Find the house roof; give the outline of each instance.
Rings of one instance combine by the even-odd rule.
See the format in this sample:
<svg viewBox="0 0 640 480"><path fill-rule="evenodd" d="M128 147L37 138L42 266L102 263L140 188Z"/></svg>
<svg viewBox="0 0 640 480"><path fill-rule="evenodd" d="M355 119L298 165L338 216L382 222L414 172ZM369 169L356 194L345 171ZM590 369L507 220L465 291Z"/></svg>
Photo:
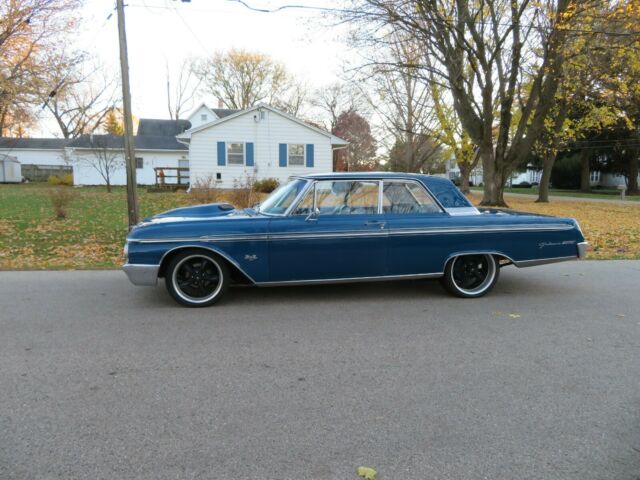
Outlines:
<svg viewBox="0 0 640 480"><path fill-rule="evenodd" d="M205 123L197 127L192 128L176 136L180 140L189 140L192 134L205 129L216 126L227 121L245 114L262 108L268 110L284 117L296 123L314 131L330 138L332 145L337 145L344 146L349 145L347 141L336 136L324 130L309 124L291 115L281 111L264 103L260 103L250 108L243 110L238 110L222 118Z"/></svg>
<svg viewBox="0 0 640 480"><path fill-rule="evenodd" d="M220 118L223 118L238 112L242 110L235 109L217 108L214 109L210 109Z"/></svg>
<svg viewBox="0 0 640 480"><path fill-rule="evenodd" d="M70 142L67 146L71 148L82 149L107 148L110 149L124 149L124 137L112 135L95 135L84 134ZM146 135L139 136L134 137L134 145L137 150L176 150L187 151L188 147L184 144L180 143L172 136Z"/></svg>
<svg viewBox="0 0 640 480"><path fill-rule="evenodd" d="M211 108L203 102L190 113L187 118L191 118L202 108L204 108L215 115L219 118L223 118L239 111L241 111L236 109L218 108Z"/></svg>
<svg viewBox="0 0 640 480"><path fill-rule="evenodd" d="M59 150L65 146L71 139L47 138L22 138L0 137L0 149L27 149L50 150Z"/></svg>
<svg viewBox="0 0 640 480"><path fill-rule="evenodd" d="M139 137L146 136L168 136L172 137L185 131L191 128L191 123L187 120L148 119L147 117L139 120L137 135Z"/></svg>

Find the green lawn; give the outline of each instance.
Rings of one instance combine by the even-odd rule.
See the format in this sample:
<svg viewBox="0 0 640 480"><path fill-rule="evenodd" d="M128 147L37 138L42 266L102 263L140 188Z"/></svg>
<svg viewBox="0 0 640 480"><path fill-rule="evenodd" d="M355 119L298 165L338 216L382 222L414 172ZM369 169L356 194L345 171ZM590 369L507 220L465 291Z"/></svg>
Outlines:
<svg viewBox="0 0 640 480"><path fill-rule="evenodd" d="M552 189L550 191L550 195L555 196L563 196L583 198L606 199L613 200L617 200L621 199L620 191L609 189L595 190L590 193L585 193L573 190ZM505 188L505 192L534 195L538 195L538 187L531 187L529 188ZM624 200L635 201L640 201L640 195L627 195ZM482 191L482 187L471 187L471 190L476 191Z"/></svg>
<svg viewBox="0 0 640 480"><path fill-rule="evenodd" d="M121 262L121 253L127 230L126 189L116 186L111 194L103 187L62 187L73 188L76 196L69 206L67 219L56 219L49 196L50 187L45 184L32 183L17 185L0 185L0 269L23 268L88 268L117 267ZM184 193L147 193L143 187L138 190L141 217L189 203L189 197Z"/></svg>

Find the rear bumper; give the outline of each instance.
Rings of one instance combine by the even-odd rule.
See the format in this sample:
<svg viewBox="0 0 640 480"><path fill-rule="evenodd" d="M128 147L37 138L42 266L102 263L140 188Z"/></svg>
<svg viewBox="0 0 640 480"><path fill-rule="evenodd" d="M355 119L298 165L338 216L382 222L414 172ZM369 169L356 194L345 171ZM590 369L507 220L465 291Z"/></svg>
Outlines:
<svg viewBox="0 0 640 480"><path fill-rule="evenodd" d="M159 269L159 265L130 264L126 263L122 268L133 285L146 286L155 286L157 283Z"/></svg>
<svg viewBox="0 0 640 480"><path fill-rule="evenodd" d="M580 259L585 259L587 254L588 248L588 242L584 241L586 242L581 242L577 243L577 247L578 257Z"/></svg>

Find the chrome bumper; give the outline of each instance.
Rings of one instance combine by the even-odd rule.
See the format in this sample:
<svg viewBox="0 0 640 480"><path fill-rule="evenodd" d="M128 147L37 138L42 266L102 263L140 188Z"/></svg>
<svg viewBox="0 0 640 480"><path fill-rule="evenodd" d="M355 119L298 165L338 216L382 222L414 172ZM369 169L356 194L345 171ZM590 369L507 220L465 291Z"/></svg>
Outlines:
<svg viewBox="0 0 640 480"><path fill-rule="evenodd" d="M588 248L588 242L579 242L577 244L578 258L581 259L585 259L587 254Z"/></svg>
<svg viewBox="0 0 640 480"><path fill-rule="evenodd" d="M130 264L126 263L122 268L133 285L146 286L155 286L157 283L159 269L159 265Z"/></svg>

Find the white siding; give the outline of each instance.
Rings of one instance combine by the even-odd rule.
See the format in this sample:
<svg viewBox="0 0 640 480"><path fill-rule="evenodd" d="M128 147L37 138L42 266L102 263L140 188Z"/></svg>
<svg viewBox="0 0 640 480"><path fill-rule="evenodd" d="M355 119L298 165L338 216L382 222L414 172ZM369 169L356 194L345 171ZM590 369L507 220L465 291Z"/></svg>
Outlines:
<svg viewBox="0 0 640 480"><path fill-rule="evenodd" d="M197 127L201 125L212 121L218 119L214 112L208 108L204 105L202 105L192 113L188 118L191 124L191 128ZM206 115L207 119L203 120L202 115Z"/></svg>
<svg viewBox="0 0 640 480"><path fill-rule="evenodd" d="M144 169L136 169L136 180L137 184L146 185L153 185L155 182L155 176L154 167L178 167L179 160L187 157L187 152L176 152L144 151L136 150L136 157L143 158ZM104 185L105 181L98 171L90 165L95 162L95 156L87 151L80 151L76 150L71 156L74 174L74 183L78 185ZM111 174L111 185L126 185L126 171L124 167L124 156L119 156L119 168L115 169ZM166 171L165 175L175 175L175 172ZM167 179L167 183L173 183L176 179Z"/></svg>
<svg viewBox="0 0 640 480"><path fill-rule="evenodd" d="M26 149L20 149L16 148L14 149L0 149L0 154L6 154L14 157L23 165L27 164L44 165L59 165L64 166L68 165L65 161L63 150L48 150Z"/></svg>
<svg viewBox="0 0 640 480"><path fill-rule="evenodd" d="M222 179L220 186L230 188L234 186L234 180L241 180L248 175L254 175L257 179L275 178L282 183L291 175L332 171L333 164L330 137L315 131L269 110L264 110L265 118L257 121L253 118L260 113L254 110L219 124L192 134L189 153L191 178L193 182L210 175L215 179L216 173L221 173ZM219 166L217 156L217 142L254 142L254 167L231 165ZM280 143L291 144L314 144L314 166L279 167L279 147Z"/></svg>

